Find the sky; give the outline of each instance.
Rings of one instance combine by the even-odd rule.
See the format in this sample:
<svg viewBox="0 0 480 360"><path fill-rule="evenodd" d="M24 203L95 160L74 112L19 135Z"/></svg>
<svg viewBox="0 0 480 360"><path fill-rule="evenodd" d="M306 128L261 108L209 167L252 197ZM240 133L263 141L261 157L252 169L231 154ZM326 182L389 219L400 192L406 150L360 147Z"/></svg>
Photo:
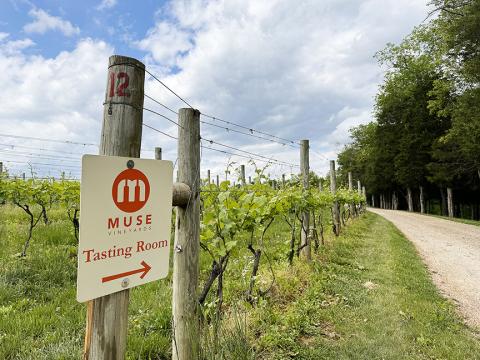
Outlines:
<svg viewBox="0 0 480 360"><path fill-rule="evenodd" d="M349 128L371 121L375 95L383 78L383 70L373 56L389 42L398 43L426 18L428 9L426 0L182 0L175 1L131 0L36 1L19 0L0 0L0 68L3 94L0 98L0 159L12 175L60 176L62 170L70 177L80 177L80 158L83 153L98 154L109 56L115 54L133 57L143 62L149 71L202 113L296 142L305 138L310 141L310 169L322 175L327 174L329 163L349 140ZM265 172L273 176L298 173L300 150L297 144L286 145L267 140L273 138L253 132L266 140L202 123L202 137L245 151L283 162L269 165ZM200 176L205 177L208 169L223 180L228 163L232 170L240 164L246 164L248 177L255 170L247 155L227 148L204 143ZM142 157L154 158L153 147L162 147L163 159L177 162L176 141L144 126L142 138ZM145 94L175 110L187 106L147 74L145 85ZM176 137L177 126L154 113L144 112L144 122ZM176 121L176 115L145 98L145 106ZM202 116L200 120L244 132L244 129ZM208 146L242 155L248 158L212 151ZM255 163L260 168L267 164L257 157Z"/></svg>

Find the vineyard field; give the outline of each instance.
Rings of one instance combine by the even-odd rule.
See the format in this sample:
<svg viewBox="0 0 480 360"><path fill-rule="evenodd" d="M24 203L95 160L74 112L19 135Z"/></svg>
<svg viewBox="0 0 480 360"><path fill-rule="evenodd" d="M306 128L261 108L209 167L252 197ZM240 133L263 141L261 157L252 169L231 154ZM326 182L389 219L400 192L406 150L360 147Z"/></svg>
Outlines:
<svg viewBox="0 0 480 360"><path fill-rule="evenodd" d="M208 352L223 353L225 359L319 359L378 358L401 359L407 353L411 359L434 358L461 359L466 354L479 353L480 344L456 315L452 304L440 297L411 244L388 222L368 212L352 222L337 239L329 231L325 237L326 244L320 249L311 265L297 260L290 266L285 255L288 251L290 234L288 226L283 221L274 221L264 241L274 246L269 248L276 280L274 288L253 307L246 302L240 302L248 283L252 257L248 249L240 250L225 273L224 304L224 320L220 338L225 340L218 344L204 333L203 348L208 359ZM1 273L0 290L0 357L8 359L75 359L81 356L85 319L85 305L75 302L76 242L71 223L62 208L53 208L49 210L50 225L39 224L35 230L28 256L20 259L17 253L22 246L28 229L23 211L11 205L0 206L2 248L0 254ZM168 359L171 355L171 301L170 278L132 290L129 314L128 359ZM269 286L271 275L268 266L262 263L257 281L261 288ZM201 253L202 282L208 277L211 264L208 254ZM215 310L214 298L207 298L204 308L206 317Z"/></svg>

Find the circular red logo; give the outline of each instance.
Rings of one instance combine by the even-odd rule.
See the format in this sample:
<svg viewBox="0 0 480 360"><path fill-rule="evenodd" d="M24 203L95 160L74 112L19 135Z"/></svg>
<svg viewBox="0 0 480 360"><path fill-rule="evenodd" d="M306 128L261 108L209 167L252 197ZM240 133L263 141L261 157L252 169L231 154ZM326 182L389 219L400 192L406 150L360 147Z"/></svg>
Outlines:
<svg viewBox="0 0 480 360"><path fill-rule="evenodd" d="M150 192L150 186L147 177L140 171L136 169L126 169L119 174L113 182L112 191L112 197L114 202L119 209L125 212L131 213L140 210L145 205L148 200Z"/></svg>

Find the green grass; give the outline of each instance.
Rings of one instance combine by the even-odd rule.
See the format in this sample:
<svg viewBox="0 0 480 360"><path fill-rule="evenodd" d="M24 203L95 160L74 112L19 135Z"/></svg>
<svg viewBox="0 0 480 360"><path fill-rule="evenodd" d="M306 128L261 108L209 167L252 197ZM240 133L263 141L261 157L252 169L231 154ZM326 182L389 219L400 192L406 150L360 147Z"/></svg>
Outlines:
<svg viewBox="0 0 480 360"><path fill-rule="evenodd" d="M428 214L428 216L431 216L444 219L447 220L458 222L471 225L480 226L480 221L473 220L460 218L453 217L453 218L446 216L436 215Z"/></svg>
<svg viewBox="0 0 480 360"><path fill-rule="evenodd" d="M202 341L206 359L473 359L480 358L480 344L473 333L459 320L451 304L439 296L413 247L390 223L372 214L366 214L347 228L339 239L330 239L310 266L296 259L292 268L285 261L289 235L284 223L274 223L266 241L275 272L276 282L271 292L253 308L242 300L247 286L252 259L248 252L237 254L230 264L226 274L224 320L219 331L221 341L216 343L214 329L210 326ZM14 255L20 251L28 229L22 211L9 206L0 206L0 359L79 359L82 351L86 308L75 301L76 261L76 246L71 227L63 211L56 208L49 213L53 224L35 229L28 257L22 260ZM167 278L132 290L129 311L129 327L127 359L171 359L171 279ZM266 259L262 257L261 272L256 280L262 289L269 287L271 276ZM207 277L210 266L208 258L202 255L201 261L202 277ZM214 299L209 296L204 312L213 311ZM370 290L362 286L367 280L377 285Z"/></svg>
<svg viewBox="0 0 480 360"><path fill-rule="evenodd" d="M329 244L311 267L305 266L298 267L282 279L276 292L278 295L258 309L252 323L255 332L258 336L257 347L258 358L267 359L480 359L480 343L475 334L460 321L452 304L440 296L430 279L427 271L417 255L414 248L393 225L376 215L369 213L347 228L342 237ZM368 282L375 284L371 290L363 285ZM300 285L301 291L294 289Z"/></svg>

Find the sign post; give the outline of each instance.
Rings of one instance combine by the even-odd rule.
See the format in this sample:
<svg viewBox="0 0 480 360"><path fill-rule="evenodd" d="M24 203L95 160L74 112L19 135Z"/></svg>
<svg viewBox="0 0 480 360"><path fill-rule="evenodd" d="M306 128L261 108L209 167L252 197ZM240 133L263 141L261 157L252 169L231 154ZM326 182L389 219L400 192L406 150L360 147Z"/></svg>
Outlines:
<svg viewBox="0 0 480 360"><path fill-rule="evenodd" d="M100 155L115 156L122 156L130 158L140 158L143 111L145 71L145 65L137 60L132 58L117 55L109 57L109 62L100 147ZM126 347L127 327L129 293L128 289L91 300L88 304L84 352L83 358L91 360L116 360L124 359ZM80 227L83 228L83 213Z"/></svg>

